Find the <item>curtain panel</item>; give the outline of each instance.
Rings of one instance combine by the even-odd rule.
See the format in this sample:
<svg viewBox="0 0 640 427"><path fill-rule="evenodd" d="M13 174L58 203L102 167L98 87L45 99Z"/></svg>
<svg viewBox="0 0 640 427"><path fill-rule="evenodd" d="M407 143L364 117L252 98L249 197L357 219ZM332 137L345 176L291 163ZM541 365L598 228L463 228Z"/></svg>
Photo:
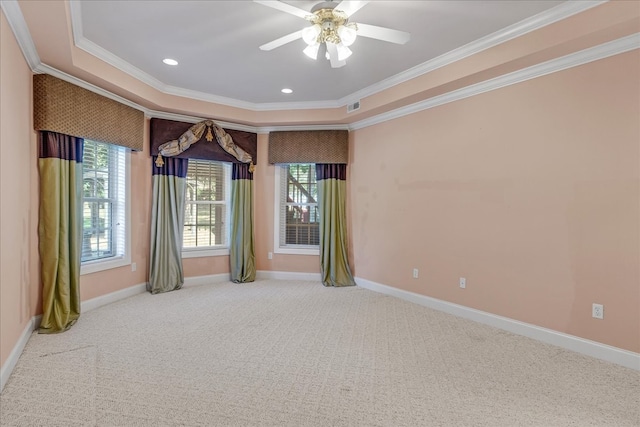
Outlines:
<svg viewBox="0 0 640 427"><path fill-rule="evenodd" d="M40 197L38 235L43 291L42 309L43 313L39 333L56 333L66 331L76 322L80 315L80 302L79 283L81 259L82 229L82 169L83 139L57 133L44 131L39 133L39 156L38 165L40 180Z"/></svg>
<svg viewBox="0 0 640 427"><path fill-rule="evenodd" d="M161 171L173 160L199 159L232 163L231 201L230 262L231 280L238 283L253 282L256 276L254 241L253 218L253 170L257 157L257 134L240 131L222 129L209 119L195 124L161 119L152 119L150 123L151 151L154 162L154 171ZM170 228L180 226L180 238L178 242L182 244L183 217L179 222L175 221L167 224L164 233L171 233ZM183 191L180 209L184 210L184 189ZM182 280L182 272L180 263L180 276ZM157 233L156 240L161 235Z"/></svg>
<svg viewBox="0 0 640 427"><path fill-rule="evenodd" d="M34 130L51 131L126 147L139 151L143 150L144 116L143 112L70 83L47 74L35 74L33 78L34 116Z"/></svg>
<svg viewBox="0 0 640 427"><path fill-rule="evenodd" d="M256 276L253 219L253 175L248 164L240 163L234 163L232 173L231 206L231 227L230 260L231 281L238 283L254 282Z"/></svg>
<svg viewBox="0 0 640 427"><path fill-rule="evenodd" d="M337 287L356 285L348 263L346 216L346 164L316 164L316 176L319 198L318 202L320 217L320 243L319 247L320 251L321 275L323 285Z"/></svg>
<svg viewBox="0 0 640 427"><path fill-rule="evenodd" d="M149 280L147 290L153 294L161 293L180 289L184 283L184 278L182 262L182 245L184 222L184 217L186 182L188 159L170 157L165 159L163 167L157 167L154 158L152 167L153 191L152 205Z"/></svg>

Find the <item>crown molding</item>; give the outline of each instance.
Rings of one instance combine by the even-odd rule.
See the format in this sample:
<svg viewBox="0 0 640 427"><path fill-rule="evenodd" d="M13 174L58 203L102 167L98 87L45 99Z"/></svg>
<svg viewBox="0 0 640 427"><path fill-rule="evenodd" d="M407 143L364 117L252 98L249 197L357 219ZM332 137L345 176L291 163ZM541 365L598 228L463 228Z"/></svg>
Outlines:
<svg viewBox="0 0 640 427"><path fill-rule="evenodd" d="M80 1L70 1L70 8L71 24L75 46L96 57L153 88L163 93L176 96L228 106L253 111L264 111L337 108L341 106L335 101L297 102L254 103L174 86L166 84L156 78L134 66L116 55L84 37L82 23L82 6Z"/></svg>
<svg viewBox="0 0 640 427"><path fill-rule="evenodd" d="M274 126L261 127L257 128L257 133L267 133L277 131L303 131L326 130L350 130L350 126L346 124L328 124L324 125L320 124L313 125L306 125Z"/></svg>
<svg viewBox="0 0 640 427"><path fill-rule="evenodd" d="M33 71L41 62L36 48L17 0L2 0L0 3L0 8L4 13L11 28L16 38L18 44L28 64Z"/></svg>
<svg viewBox="0 0 640 427"><path fill-rule="evenodd" d="M606 43L542 63L488 80L446 93L438 96L353 123L349 126L351 130L360 129L445 104L532 79L605 58L640 48L640 32Z"/></svg>
<svg viewBox="0 0 640 427"><path fill-rule="evenodd" d="M349 130L349 125L343 124L333 124L320 125L316 124L304 125L270 126L259 127L248 125L215 120L216 124L224 128L261 134L266 134L275 131L301 131L324 130ZM145 115L150 118L158 118L185 122L190 123L197 123L203 120L207 120L207 118L165 112L153 110L145 110Z"/></svg>
<svg viewBox="0 0 640 427"><path fill-rule="evenodd" d="M196 123L210 118L166 112L149 109L127 99L66 73L45 64L40 63L33 72L41 74L48 74L120 103L128 106L143 112L147 118L160 118L170 120L181 121L189 123ZM268 133L274 131L307 130L348 130L349 126L344 124L330 125L311 125L277 126L259 127L243 124L229 122L213 119L218 125L226 129L230 129L254 133Z"/></svg>
<svg viewBox="0 0 640 427"><path fill-rule="evenodd" d="M116 101L120 103L141 111L146 111L147 109L134 102L85 81L41 62L33 71L37 74L48 74L78 86L105 97Z"/></svg>
<svg viewBox="0 0 640 427"><path fill-rule="evenodd" d="M582 1L570 0L546 11L540 13L448 52L428 61L390 77L368 87L341 98L338 102L341 106L347 105L395 86L470 56L559 21L607 2L609 0L598 0Z"/></svg>
<svg viewBox="0 0 640 427"><path fill-rule="evenodd" d="M159 91L167 94L254 111L268 111L340 108L447 65L472 55L546 26L607 2L608 0L571 0L474 41L468 44L407 70L337 100L302 102L255 103L167 85L84 37L82 32L81 1L70 1L70 13L75 45L79 48L100 59Z"/></svg>
<svg viewBox="0 0 640 427"><path fill-rule="evenodd" d="M276 126L258 127L242 124L217 121L224 128L257 133L267 133L272 131L303 130L356 130L482 93L611 56L640 48L640 32L632 35L521 70L463 88L350 124ZM44 73L49 74L126 105L144 112L147 117L154 117L195 123L204 119L196 116L183 115L152 110L45 64L41 62L21 11L17 0L0 0L0 6L6 17L27 62L34 73ZM606 2L606 1L569 1L554 8L491 35L494 45L550 24ZM310 108L333 108L331 107L310 107L311 103L273 103L252 105L265 105L265 110L280 110L286 105L290 105L292 109L304 109L303 104ZM71 1L71 13L79 23L78 17L79 9L75 9L81 2ZM77 31L81 31L81 22L79 26L74 26L74 39ZM463 47L469 53L474 42ZM432 61L444 61L442 56ZM327 100L326 105L337 105ZM464 55L459 52L455 55Z"/></svg>
<svg viewBox="0 0 640 427"><path fill-rule="evenodd" d="M154 110L144 109L145 116L149 118L155 118L178 121L189 123L197 123L201 121L210 119L211 118L193 116L174 113L165 112ZM216 124L225 129L230 129L254 133L260 133L257 127L248 125L228 122L213 119Z"/></svg>

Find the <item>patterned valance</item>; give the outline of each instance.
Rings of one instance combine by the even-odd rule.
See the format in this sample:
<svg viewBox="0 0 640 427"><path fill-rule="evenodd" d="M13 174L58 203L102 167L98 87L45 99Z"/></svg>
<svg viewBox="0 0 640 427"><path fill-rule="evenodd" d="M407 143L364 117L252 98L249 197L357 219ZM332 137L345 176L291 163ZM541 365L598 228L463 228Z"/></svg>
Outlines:
<svg viewBox="0 0 640 427"><path fill-rule="evenodd" d="M257 134L229 129L222 129L209 119L196 124L171 120L152 118L150 122L151 156L161 155L182 158L189 158L220 161L235 163L251 163L256 164L257 158Z"/></svg>
<svg viewBox="0 0 640 427"><path fill-rule="evenodd" d="M288 163L309 163L348 164L348 131L344 130L322 130L320 131L278 131L269 133L269 164Z"/></svg>
<svg viewBox="0 0 640 427"><path fill-rule="evenodd" d="M104 142L127 147L136 150L143 150L144 116L143 112L70 83L47 74L38 74L33 76L34 110L34 130L51 131L72 136Z"/></svg>

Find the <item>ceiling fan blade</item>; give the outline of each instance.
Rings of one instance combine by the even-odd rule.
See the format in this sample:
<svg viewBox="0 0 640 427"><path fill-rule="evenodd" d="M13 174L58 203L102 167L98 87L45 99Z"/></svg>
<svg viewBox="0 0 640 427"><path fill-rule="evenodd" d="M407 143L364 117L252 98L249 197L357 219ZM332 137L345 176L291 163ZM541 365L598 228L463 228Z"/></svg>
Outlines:
<svg viewBox="0 0 640 427"><path fill-rule="evenodd" d="M255 3L261 4L281 11L287 13L297 16L304 19L311 15L311 13L302 9L296 7L280 1L272 1L254 0Z"/></svg>
<svg viewBox="0 0 640 427"><path fill-rule="evenodd" d="M410 39L410 33L372 25L357 23L357 35L365 37L372 38L392 43L401 44L407 43Z"/></svg>
<svg viewBox="0 0 640 427"><path fill-rule="evenodd" d="M260 50L269 51L276 48L296 40L302 38L302 30L297 31L284 36L265 44L260 46Z"/></svg>
<svg viewBox="0 0 640 427"><path fill-rule="evenodd" d="M330 62L332 68L339 68L347 64L345 60L340 61L338 59L338 55L337 46L333 43L327 42L326 44Z"/></svg>
<svg viewBox="0 0 640 427"><path fill-rule="evenodd" d="M345 0L338 4L335 9L342 11L349 17L359 10L369 2L368 0L356 1L358 0Z"/></svg>

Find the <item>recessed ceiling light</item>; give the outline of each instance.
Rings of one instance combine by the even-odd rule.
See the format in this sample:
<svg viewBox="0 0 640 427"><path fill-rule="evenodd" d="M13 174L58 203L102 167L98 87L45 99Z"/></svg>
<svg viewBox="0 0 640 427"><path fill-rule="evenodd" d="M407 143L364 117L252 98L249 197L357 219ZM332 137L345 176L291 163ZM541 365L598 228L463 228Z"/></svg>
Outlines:
<svg viewBox="0 0 640 427"><path fill-rule="evenodd" d="M293 91L292 89L288 88L284 88L280 91L283 93L287 94L291 94Z"/></svg>
<svg viewBox="0 0 640 427"><path fill-rule="evenodd" d="M164 60L163 58L163 63L168 64L166 65L171 65L173 66L178 65L178 61L169 58L165 58Z"/></svg>

